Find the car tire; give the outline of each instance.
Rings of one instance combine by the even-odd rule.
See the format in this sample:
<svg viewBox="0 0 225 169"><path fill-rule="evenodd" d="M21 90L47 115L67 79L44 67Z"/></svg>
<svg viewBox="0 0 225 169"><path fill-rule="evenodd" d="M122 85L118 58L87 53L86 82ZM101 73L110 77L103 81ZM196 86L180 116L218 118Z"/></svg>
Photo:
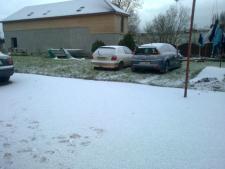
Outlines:
<svg viewBox="0 0 225 169"><path fill-rule="evenodd" d="M133 66L132 65L131 70L132 72L136 72L138 70Z"/></svg>
<svg viewBox="0 0 225 169"><path fill-rule="evenodd" d="M169 61L166 61L164 65L164 66L160 72L163 73L167 73L169 70Z"/></svg>
<svg viewBox="0 0 225 169"><path fill-rule="evenodd" d="M118 70L120 70L124 68L124 63L122 62L121 61L118 65Z"/></svg>
<svg viewBox="0 0 225 169"><path fill-rule="evenodd" d="M2 77L0 78L0 82L8 82L10 78L10 76L8 77Z"/></svg>

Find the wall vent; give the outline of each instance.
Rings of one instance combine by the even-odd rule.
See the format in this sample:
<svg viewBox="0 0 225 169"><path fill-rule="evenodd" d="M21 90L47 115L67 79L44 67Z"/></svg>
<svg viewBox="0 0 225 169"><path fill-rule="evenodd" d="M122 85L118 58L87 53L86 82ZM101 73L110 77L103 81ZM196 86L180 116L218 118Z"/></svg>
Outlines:
<svg viewBox="0 0 225 169"><path fill-rule="evenodd" d="M45 15L46 15L52 11L49 10L44 13L42 14Z"/></svg>
<svg viewBox="0 0 225 169"><path fill-rule="evenodd" d="M80 8L75 11L80 12L86 7L82 6Z"/></svg>
<svg viewBox="0 0 225 169"><path fill-rule="evenodd" d="M30 12L30 13L26 15L29 16L30 16L34 14L34 12Z"/></svg>

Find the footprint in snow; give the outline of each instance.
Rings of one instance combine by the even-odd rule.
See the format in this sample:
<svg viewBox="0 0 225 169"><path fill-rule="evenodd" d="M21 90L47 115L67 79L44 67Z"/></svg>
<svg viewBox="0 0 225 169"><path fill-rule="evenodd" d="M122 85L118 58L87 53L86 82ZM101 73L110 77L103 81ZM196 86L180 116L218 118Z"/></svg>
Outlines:
<svg viewBox="0 0 225 169"><path fill-rule="evenodd" d="M71 137L69 138L74 139L80 139L82 137L78 134L75 133L69 136Z"/></svg>
<svg viewBox="0 0 225 169"><path fill-rule="evenodd" d="M39 122L37 121L33 121L29 123L31 124L27 127L30 129L37 129L39 126Z"/></svg>
<svg viewBox="0 0 225 169"><path fill-rule="evenodd" d="M67 138L64 136L58 136L56 137L52 137L52 139L55 139L62 140Z"/></svg>
<svg viewBox="0 0 225 169"><path fill-rule="evenodd" d="M35 159L39 157L38 156L37 154L33 154L33 156L31 156Z"/></svg>
<svg viewBox="0 0 225 169"><path fill-rule="evenodd" d="M68 139L62 139L64 140L60 140L57 142L62 143L69 143L71 141Z"/></svg>
<svg viewBox="0 0 225 169"><path fill-rule="evenodd" d="M49 161L49 159L44 156L43 155L40 159L40 163L45 163Z"/></svg>
<svg viewBox="0 0 225 169"><path fill-rule="evenodd" d="M105 131L105 130L100 128L90 127L90 130L94 131L97 135L97 137L99 137L103 135Z"/></svg>
<svg viewBox="0 0 225 169"><path fill-rule="evenodd" d="M5 160L10 160L12 158L12 154L10 153L5 153L3 157Z"/></svg>
<svg viewBox="0 0 225 169"><path fill-rule="evenodd" d="M11 161L13 156L11 153L6 153L3 155L3 159L5 160L5 165L11 165L14 163Z"/></svg>
<svg viewBox="0 0 225 169"><path fill-rule="evenodd" d="M33 151L32 148L28 147L29 148L22 149L17 151L17 153L29 153Z"/></svg>
<svg viewBox="0 0 225 169"><path fill-rule="evenodd" d="M8 143L3 143L3 147L6 148L10 148L11 145Z"/></svg>
<svg viewBox="0 0 225 169"><path fill-rule="evenodd" d="M34 136L30 137L31 142L32 141L35 141L37 139L36 136Z"/></svg>
<svg viewBox="0 0 225 169"><path fill-rule="evenodd" d="M45 151L45 155L46 154L52 155L55 154L55 151L51 150L47 150L49 151Z"/></svg>
<svg viewBox="0 0 225 169"><path fill-rule="evenodd" d="M13 128L13 125L8 123L7 123L5 127L11 128L12 126Z"/></svg>
<svg viewBox="0 0 225 169"><path fill-rule="evenodd" d="M18 142L22 143L26 143L26 145L29 141L25 139L23 139Z"/></svg>
<svg viewBox="0 0 225 169"><path fill-rule="evenodd" d="M29 124L39 124L39 121L33 121Z"/></svg>
<svg viewBox="0 0 225 169"><path fill-rule="evenodd" d="M89 141L83 141L85 142L81 142L80 145L84 146L88 146L92 143Z"/></svg>

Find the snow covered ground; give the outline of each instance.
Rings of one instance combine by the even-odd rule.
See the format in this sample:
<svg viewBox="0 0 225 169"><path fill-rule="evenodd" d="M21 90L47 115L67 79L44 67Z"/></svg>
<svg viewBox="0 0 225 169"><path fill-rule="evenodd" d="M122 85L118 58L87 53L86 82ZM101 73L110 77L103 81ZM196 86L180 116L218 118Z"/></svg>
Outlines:
<svg viewBox="0 0 225 169"><path fill-rule="evenodd" d="M225 93L193 90L189 91L189 98L183 99L183 89L164 88L141 85L122 83L81 80L33 75L21 74L14 74L10 84L0 86L0 169L107 169L225 169Z"/></svg>
<svg viewBox="0 0 225 169"><path fill-rule="evenodd" d="M203 90L220 91L225 91L225 68L214 67L208 66L199 73L195 78L190 81L191 87L196 89Z"/></svg>

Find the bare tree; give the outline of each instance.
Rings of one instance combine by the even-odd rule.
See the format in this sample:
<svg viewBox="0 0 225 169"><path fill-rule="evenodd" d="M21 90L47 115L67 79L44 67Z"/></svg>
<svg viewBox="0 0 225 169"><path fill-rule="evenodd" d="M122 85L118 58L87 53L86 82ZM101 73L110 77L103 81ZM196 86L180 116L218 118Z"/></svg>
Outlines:
<svg viewBox="0 0 225 169"><path fill-rule="evenodd" d="M129 13L130 11L134 11L139 8L142 7L142 0L112 0L112 3L116 4L117 6Z"/></svg>
<svg viewBox="0 0 225 169"><path fill-rule="evenodd" d="M137 33L139 30L139 26L140 20L139 16L137 12L137 8L138 9L142 7L142 0L112 0L113 3L122 9L126 12L130 14L128 21L128 24L129 32L133 34Z"/></svg>
<svg viewBox="0 0 225 169"><path fill-rule="evenodd" d="M135 34L140 31L139 30L140 19L138 13L132 10L130 12L130 16L128 20L129 31L131 34Z"/></svg>
<svg viewBox="0 0 225 169"><path fill-rule="evenodd" d="M157 16L153 19L153 21L148 22L145 27L145 31L151 35L153 41L163 42L175 44L179 43L180 37L181 34L187 29L189 21L189 9L182 6L177 7L175 6L170 6L170 8L164 13L162 13Z"/></svg>

